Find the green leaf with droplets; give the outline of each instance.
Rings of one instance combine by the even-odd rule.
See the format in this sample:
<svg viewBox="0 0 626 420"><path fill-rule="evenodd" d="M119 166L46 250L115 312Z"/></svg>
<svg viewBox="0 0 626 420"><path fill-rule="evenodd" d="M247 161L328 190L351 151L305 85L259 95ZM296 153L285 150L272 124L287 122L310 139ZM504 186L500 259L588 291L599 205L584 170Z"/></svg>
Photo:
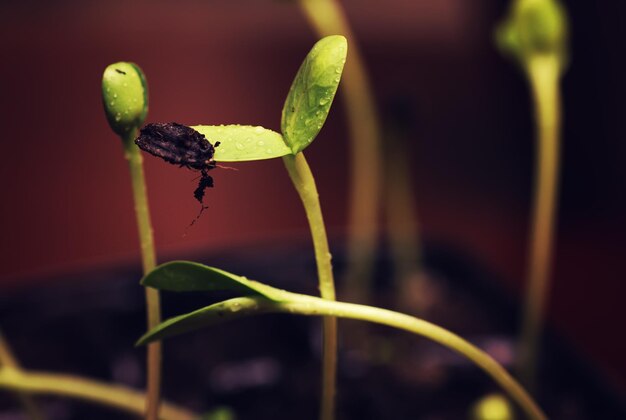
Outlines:
<svg viewBox="0 0 626 420"><path fill-rule="evenodd" d="M263 296L271 300L281 301L281 291L249 279L225 271L220 269L189 261L173 261L158 266L144 277L141 281L142 285L161 290L178 292L189 291L206 291L229 290L244 296L257 295Z"/></svg>
<svg viewBox="0 0 626 420"><path fill-rule="evenodd" d="M342 74L347 54L347 42L345 37L336 35L323 38L316 43L303 62L291 86L282 111L281 128L285 141L294 155L305 149L315 138L326 120Z"/></svg>
<svg viewBox="0 0 626 420"><path fill-rule="evenodd" d="M215 150L214 159L219 162L237 162L270 159L284 156L291 153L280 134L260 126L232 125L222 125L218 126L204 125L191 126L194 129L202 134L213 144L219 141L220 145Z"/></svg>

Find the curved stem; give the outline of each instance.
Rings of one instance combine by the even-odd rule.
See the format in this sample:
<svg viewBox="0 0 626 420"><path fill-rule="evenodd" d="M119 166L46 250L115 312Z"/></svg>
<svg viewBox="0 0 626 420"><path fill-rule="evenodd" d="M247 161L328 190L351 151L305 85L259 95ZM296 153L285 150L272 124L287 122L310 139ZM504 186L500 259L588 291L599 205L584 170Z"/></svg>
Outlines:
<svg viewBox="0 0 626 420"><path fill-rule="evenodd" d="M385 325L405 330L428 338L463 355L473 362L490 376L507 391L512 398L520 405L531 419L547 419L545 415L528 394L510 375L502 366L486 353L459 336L441 327L418 318L384 309L356 304L327 301L319 298L307 297L306 299L300 298L291 302L277 304L282 310L303 315L329 315L344 318L356 319Z"/></svg>
<svg viewBox="0 0 626 420"><path fill-rule="evenodd" d="M140 243L143 271L144 275L151 271L156 265L156 256L150 215L149 210L141 155L138 148L134 143L134 131L131 131L123 140L125 151L125 156L128 162L131 176L133 195ZM148 345L147 366L147 387L146 420L158 420L160 394L162 346L159 341ZM161 322L160 296L158 290L146 287L147 320L148 328L152 328Z"/></svg>
<svg viewBox="0 0 626 420"><path fill-rule="evenodd" d="M535 178L534 201L526 298L519 353L520 376L527 387L532 390L534 386L537 365L537 356L545 315L545 309L550 287L550 265L552 256L559 168L560 104L558 84L559 72L559 59L553 56L541 56L530 59L527 69L535 106L535 115L537 135L537 161Z"/></svg>
<svg viewBox="0 0 626 420"><path fill-rule="evenodd" d="M347 38L349 45L349 55L343 71L341 91L345 99L344 104L350 136L352 159L351 164L348 239L348 273L346 279L346 286L349 297L358 301L367 301L371 285L371 276L377 240L377 221L379 210L381 159L380 125L373 94L362 56L340 4L335 0L300 0L300 4L308 20L320 36L342 34Z"/></svg>
<svg viewBox="0 0 626 420"><path fill-rule="evenodd" d="M234 298L196 311L193 318L181 316L179 320L173 319L167 327L172 329L170 333L163 327L154 337L167 337L198 328L204 316L206 325L216 322L222 322L247 316L271 313L285 313L309 316L329 316L366 321L401 329L430 339L464 356L470 360L497 382L522 409L531 420L547 420L546 415L519 383L497 362L491 356L459 336L439 326L412 316L384 309L363 305L326 300L321 298L293 293L275 289L270 295L274 301L262 296ZM191 328L184 328L179 322L186 322Z"/></svg>
<svg viewBox="0 0 626 420"><path fill-rule="evenodd" d="M304 206L312 236L318 272L319 288L322 298L335 301L335 291L330 252L318 194L314 178L303 154L299 153L295 155L288 155L283 158L287 170ZM337 320L333 317L324 317L323 324L323 367L322 390L322 401L320 415L321 420L330 420L334 418L334 412L336 388L337 356Z"/></svg>
<svg viewBox="0 0 626 420"><path fill-rule="evenodd" d="M103 383L74 376L45 373L27 372L7 367L0 370L0 389L6 389L22 393L35 394L48 394L64 396L83 400L135 414L139 417L143 416L145 411L146 399L144 394L128 387ZM159 419L188 420L199 418L195 414L177 406L163 402Z"/></svg>
<svg viewBox="0 0 626 420"><path fill-rule="evenodd" d="M0 371L4 369L11 368L17 370L21 369L20 368L19 364L12 351L8 343L0 331ZM22 392L16 392L16 397L31 420L40 420L45 418L43 414L32 397Z"/></svg>

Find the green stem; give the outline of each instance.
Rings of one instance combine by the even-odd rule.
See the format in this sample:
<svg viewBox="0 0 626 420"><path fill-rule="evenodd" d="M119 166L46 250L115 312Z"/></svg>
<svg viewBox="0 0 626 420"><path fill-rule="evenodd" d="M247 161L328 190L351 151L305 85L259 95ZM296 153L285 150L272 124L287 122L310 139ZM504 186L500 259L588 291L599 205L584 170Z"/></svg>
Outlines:
<svg viewBox="0 0 626 420"><path fill-rule="evenodd" d="M411 332L428 338L463 355L473 362L495 380L520 406L531 419L547 419L545 415L528 394L510 375L502 366L486 353L457 335L443 328L423 320L407 315L388 310L363 305L328 301L312 297L305 299L300 299L278 305L283 311L305 315L322 315L361 320L381 324Z"/></svg>
<svg viewBox="0 0 626 420"><path fill-rule="evenodd" d="M33 372L26 372L13 368L2 368L0 372L0 389L6 389L21 393L36 394L48 394L69 397L94 403L108 407L135 414L139 417L143 416L145 412L146 398L144 394L128 387L103 383L74 376ZM189 420L199 418L195 414L177 406L164 402L160 414L160 419Z"/></svg>
<svg viewBox="0 0 626 420"><path fill-rule="evenodd" d="M319 286L320 293L323 299L335 300L335 289L331 261L331 257L317 189L312 173L303 154L299 153L295 155L288 155L283 158L287 170L304 206L312 236L318 272ZM320 415L320 419L325 420L334 419L336 386L337 358L337 320L333 317L325 317L323 321L323 362L322 401Z"/></svg>
<svg viewBox="0 0 626 420"><path fill-rule="evenodd" d="M9 369L20 370L19 363L13 353L8 343L0 331L0 370ZM31 420L41 420L45 418L43 414L32 397L22 392L16 392L16 397Z"/></svg>
<svg viewBox="0 0 626 420"><path fill-rule="evenodd" d="M232 299L198 310L191 319L184 317L178 321L173 317L167 328L162 328L156 337L167 337L197 328L202 325L204 316L206 324L242 318L247 316L271 313L284 313L311 316L339 317L371 322L404 330L430 339L464 356L470 360L496 381L523 410L529 418L536 420L544 420L548 418L525 390L499 363L486 353L459 336L443 328L418 318L408 315L384 309L363 305L333 301L321 298L293 293L268 287L268 297L262 296L241 297Z"/></svg>
<svg viewBox="0 0 626 420"><path fill-rule="evenodd" d="M134 143L134 129L123 140L125 151L125 156L129 165L140 244L143 270L144 275L151 271L156 265L156 256L150 215L149 210L141 155L138 148ZM162 349L161 341L148 345L147 366L147 387L146 420L157 420L159 411ZM148 328L153 328L161 322L160 296L158 290L146 287L147 320Z"/></svg>
<svg viewBox="0 0 626 420"><path fill-rule="evenodd" d="M340 34L347 38L350 52L343 71L341 91L345 98L344 105L350 134L352 159L351 164L348 239L348 273L346 277L346 289L350 298L359 301L368 301L371 287L371 276L377 239L377 220L379 209L381 158L380 124L371 87L362 56L340 4L335 0L300 0L300 4L311 24L320 36Z"/></svg>
<svg viewBox="0 0 626 420"><path fill-rule="evenodd" d="M527 69L535 106L535 115L537 135L537 162L535 180L535 191L529 262L528 283L520 346L520 373L523 381L530 390L534 387L538 349L545 316L545 309L550 287L550 264L552 256L559 168L560 104L558 83L560 68L559 59L552 55L530 58Z"/></svg>

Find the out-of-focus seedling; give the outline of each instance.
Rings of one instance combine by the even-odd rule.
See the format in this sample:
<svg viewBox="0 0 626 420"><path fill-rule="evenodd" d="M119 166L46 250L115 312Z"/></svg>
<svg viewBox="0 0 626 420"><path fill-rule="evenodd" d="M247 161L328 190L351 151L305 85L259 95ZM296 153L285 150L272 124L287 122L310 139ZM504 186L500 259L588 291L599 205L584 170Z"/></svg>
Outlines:
<svg viewBox="0 0 626 420"><path fill-rule="evenodd" d="M497 393L493 393L486 396L477 402L473 408L470 416L471 420L515 420L514 410L510 402L502 395Z"/></svg>
<svg viewBox="0 0 626 420"><path fill-rule="evenodd" d="M102 96L105 113L112 129L121 138L130 170L140 244L142 263L144 274L150 271L156 266L156 256L141 155L134 141L138 129L143 123L147 115L148 103L147 83L144 74L135 63L119 62L108 66L104 72L102 82ZM157 420L159 411L161 372L161 344L157 342L148 347L147 374L147 393L146 420ZM158 324L161 320L159 295L157 290L146 288L146 295L148 326L151 327Z"/></svg>
<svg viewBox="0 0 626 420"><path fill-rule="evenodd" d="M19 372L21 368L18 361L5 338L0 331L0 372L4 369L13 369ZM16 392L16 396L24 411L28 415L31 420L42 420L44 417L33 398L25 392Z"/></svg>
<svg viewBox="0 0 626 420"><path fill-rule="evenodd" d="M517 0L512 3L509 15L496 30L496 41L502 51L514 57L523 69L529 82L533 97L537 142L537 158L534 191L534 202L530 243L527 292L519 350L519 370L524 383L532 389L535 381L538 349L545 315L545 308L550 286L550 263L552 256L559 168L559 151L561 119L559 81L567 65L568 59L567 41L568 37L568 20L564 9L558 0Z"/></svg>

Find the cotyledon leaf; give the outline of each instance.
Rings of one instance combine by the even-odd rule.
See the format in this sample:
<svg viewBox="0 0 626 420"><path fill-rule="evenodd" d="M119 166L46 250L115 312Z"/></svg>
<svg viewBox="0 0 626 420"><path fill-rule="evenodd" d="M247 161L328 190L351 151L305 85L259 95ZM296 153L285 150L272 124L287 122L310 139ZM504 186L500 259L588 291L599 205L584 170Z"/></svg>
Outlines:
<svg viewBox="0 0 626 420"><path fill-rule="evenodd" d="M215 148L215 152L214 159L218 162L233 162L250 161L268 159L280 157L291 153L290 147L289 149L280 134L271 130L258 126L236 125L221 125L217 126L205 125L198 125L191 127L202 134L213 144L219 141L219 146Z"/></svg>
<svg viewBox="0 0 626 420"><path fill-rule="evenodd" d="M224 301L184 314L168 319L152 329L142 336L136 343L137 346L142 345L157 340L167 338L196 330L220 323L245 317L254 314L259 314L270 311L272 309L271 305L266 304L271 301L263 296L249 296L235 298Z"/></svg>
<svg viewBox="0 0 626 420"><path fill-rule="evenodd" d="M142 285L161 290L181 292L186 291L208 291L229 290L245 296L255 295L264 297L273 301L281 301L285 292L243 277L225 271L220 269L189 261L173 261L158 266L144 277L141 281Z"/></svg>
<svg viewBox="0 0 626 420"><path fill-rule="evenodd" d="M326 120L342 74L347 52L347 42L345 37L338 35L324 37L314 45L312 49L306 57L294 79L282 110L281 129L285 141L295 155L306 148L315 138Z"/></svg>

